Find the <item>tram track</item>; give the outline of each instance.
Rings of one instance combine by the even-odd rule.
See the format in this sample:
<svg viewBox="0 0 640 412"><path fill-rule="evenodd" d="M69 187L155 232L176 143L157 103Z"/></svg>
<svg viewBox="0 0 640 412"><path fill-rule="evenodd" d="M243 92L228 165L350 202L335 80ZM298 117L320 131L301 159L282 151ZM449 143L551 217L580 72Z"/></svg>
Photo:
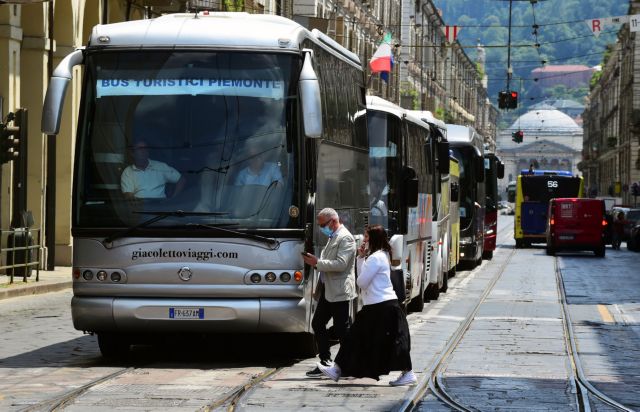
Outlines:
<svg viewBox="0 0 640 412"><path fill-rule="evenodd" d="M249 382L233 391L229 394L199 409L198 412L208 412L227 406L226 409L229 412L235 411L239 403L243 398L251 389L272 376L282 369L282 367L268 369L262 373L255 375Z"/></svg>
<svg viewBox="0 0 640 412"><path fill-rule="evenodd" d="M501 278L509 263L517 251L513 248L497 272L491 279L476 303L472 309L454 333L440 353L423 373L423 378L417 383L416 387L398 408L399 411L410 411L414 409L427 393L429 391L444 404L455 410L462 411L475 411L476 409L462 404L447 392L442 371L448 359L459 344L462 339L465 335L485 299L493 289L498 280Z"/></svg>
<svg viewBox="0 0 640 412"><path fill-rule="evenodd" d="M137 367L127 367L95 379L79 387L66 392L52 399L45 400L21 410L21 412L34 412L45 411L52 412L61 410L66 406L70 404L88 390L100 384L137 369Z"/></svg>
<svg viewBox="0 0 640 412"><path fill-rule="evenodd" d="M146 367L126 367L92 380L85 384L53 398L45 400L29 406L20 410L20 412L43 412L41 411L54 412L61 411L70 406L79 398L89 390L99 385L131 372L143 370ZM249 380L242 384L237 386L198 409L197 412L206 412L224 409L228 411L235 411L237 406L247 392L260 383L264 381L282 369L282 367L275 367L253 375Z"/></svg>
<svg viewBox="0 0 640 412"><path fill-rule="evenodd" d="M572 378L577 391L578 403L583 411L591 411L591 406L590 397L593 397L618 411L632 412L634 409L627 407L598 390L588 379L582 366L577 346L577 340L575 335L569 307L566 297L562 272L558 264L558 258L554 257L554 265L558 291L562 306L563 325L565 334L565 342L571 363L572 371Z"/></svg>

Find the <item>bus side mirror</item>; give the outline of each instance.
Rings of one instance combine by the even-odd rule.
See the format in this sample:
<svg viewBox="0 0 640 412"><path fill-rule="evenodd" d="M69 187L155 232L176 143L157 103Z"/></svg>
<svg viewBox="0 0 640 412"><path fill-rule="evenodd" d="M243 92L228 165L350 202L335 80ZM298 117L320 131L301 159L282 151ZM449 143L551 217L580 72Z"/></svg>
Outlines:
<svg viewBox="0 0 640 412"><path fill-rule="evenodd" d="M500 179L504 178L505 166L503 162L498 162L497 167L497 178Z"/></svg>
<svg viewBox="0 0 640 412"><path fill-rule="evenodd" d="M450 170L449 153L449 143L446 141L438 142L438 169L441 174L449 174Z"/></svg>
<svg viewBox="0 0 640 412"><path fill-rule="evenodd" d="M302 70L300 75L299 86L301 101L304 130L305 135L310 138L320 138L323 132L322 119L322 110L320 88L318 79L311 62L312 58L312 51L305 49L305 55Z"/></svg>
<svg viewBox="0 0 640 412"><path fill-rule="evenodd" d="M459 184L457 183L452 183L450 189L450 198L452 202L458 202L459 200Z"/></svg>
<svg viewBox="0 0 640 412"><path fill-rule="evenodd" d="M474 157L475 165L475 170L474 170L476 177L477 182L484 182L485 171L484 164L484 158L481 156L476 156Z"/></svg>
<svg viewBox="0 0 640 412"><path fill-rule="evenodd" d="M42 132L48 135L54 135L58 133L60 128L61 118L67 89L71 79L73 78L73 67L83 62L83 50L76 50L65 57L56 68L53 73L46 94L42 112L41 127Z"/></svg>

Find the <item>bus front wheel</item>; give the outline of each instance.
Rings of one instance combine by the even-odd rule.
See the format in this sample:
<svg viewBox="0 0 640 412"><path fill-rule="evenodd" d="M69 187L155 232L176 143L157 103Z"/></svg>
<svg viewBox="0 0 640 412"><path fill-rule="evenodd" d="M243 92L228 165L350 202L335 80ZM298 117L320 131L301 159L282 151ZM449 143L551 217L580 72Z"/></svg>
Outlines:
<svg viewBox="0 0 640 412"><path fill-rule="evenodd" d="M515 241L515 245L516 249L519 249L524 247L524 241L521 239L516 239Z"/></svg>

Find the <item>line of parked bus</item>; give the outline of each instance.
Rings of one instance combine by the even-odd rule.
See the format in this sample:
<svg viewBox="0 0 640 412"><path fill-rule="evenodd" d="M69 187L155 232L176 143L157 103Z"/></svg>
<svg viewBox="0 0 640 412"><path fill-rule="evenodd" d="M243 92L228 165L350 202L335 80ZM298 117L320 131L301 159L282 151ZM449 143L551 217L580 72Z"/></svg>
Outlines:
<svg viewBox="0 0 640 412"><path fill-rule="evenodd" d="M74 328L96 334L103 355L120 355L141 337L156 333L217 333L240 332L297 334L299 351L313 352L311 321L315 307L312 297L321 274L301 262L300 251L318 253L327 240L315 226L316 213L324 207L335 207L342 221L360 240L366 224L381 223L389 232L393 254L393 274L403 279L405 296L399 297L410 311L421 311L426 300L438 298L461 262L472 268L495 250L497 183L505 168L495 154L485 151L482 137L471 127L445 124L427 112L406 110L379 98L365 96L366 82L359 58L317 30L310 31L284 17L238 13L201 13L176 15L94 27L88 46L70 53L55 70L45 99L42 127L46 134L58 134L66 91L77 65L84 65L74 168L72 227L74 256L72 313ZM151 158L177 169L186 181L180 195L131 201L121 194L119 178L128 163L128 150L137 139L146 141ZM238 174L260 155L278 177L268 185L238 184Z"/></svg>

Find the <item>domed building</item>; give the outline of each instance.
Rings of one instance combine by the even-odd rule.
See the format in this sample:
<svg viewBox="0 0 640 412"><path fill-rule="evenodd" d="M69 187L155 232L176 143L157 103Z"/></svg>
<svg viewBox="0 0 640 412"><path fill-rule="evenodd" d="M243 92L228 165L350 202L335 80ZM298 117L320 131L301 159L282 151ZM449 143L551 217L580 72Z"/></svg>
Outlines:
<svg viewBox="0 0 640 412"><path fill-rule="evenodd" d="M581 161L583 130L570 116L548 105L541 105L519 117L509 128L501 131L498 136L496 144L498 154L505 164L505 178L499 181L499 190L504 193L509 182L515 179L522 169L529 169L531 164L537 169L560 170L571 171L574 175L578 174L577 164ZM516 143L512 141L512 133L522 130L524 136L522 143Z"/></svg>

